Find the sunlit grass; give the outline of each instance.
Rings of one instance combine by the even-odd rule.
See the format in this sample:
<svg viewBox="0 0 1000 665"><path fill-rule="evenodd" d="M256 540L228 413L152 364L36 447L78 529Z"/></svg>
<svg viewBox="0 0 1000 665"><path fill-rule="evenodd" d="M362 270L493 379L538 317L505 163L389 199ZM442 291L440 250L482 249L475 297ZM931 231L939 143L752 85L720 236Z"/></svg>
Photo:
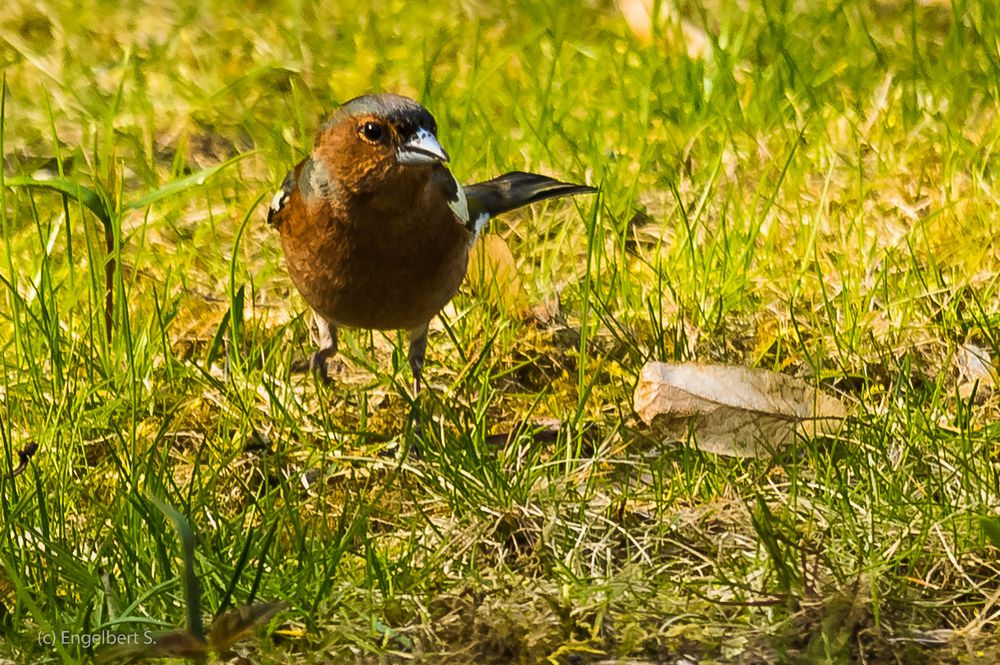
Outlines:
<svg viewBox="0 0 1000 665"><path fill-rule="evenodd" d="M888 662L995 662L996 552L981 525L1000 511L995 388L968 375L968 349L1000 355L995 332L1000 304L995 178L999 16L988 2L684 4L680 13L707 35L707 55L689 57L670 23L649 47L637 42L613 4L423 5L397 2L362 8L342 3L167 4L130 9L99 3L47 6L16 2L0 10L0 61L4 65L0 339L4 367L0 393L0 656L23 662L77 662L89 652L76 645L40 645L43 633L163 630L184 624L181 552L173 534L144 498L149 491L176 507L195 526L203 609L284 600L290 607L235 651L257 662L326 662L389 656L429 662L586 662L617 657L660 662L686 654L703 662ZM534 316L523 316L487 289L466 288L432 327L419 458L396 461L391 451L414 446L404 346L396 333L346 332L332 389L287 371L310 347L305 307L290 283L262 207L287 170L308 151L315 128L337 103L372 89L418 97L436 116L456 174L468 182L518 168L597 185L599 197L542 204L491 223L513 252ZM835 440L803 443L774 460L732 460L649 438L631 410L632 391L643 362L670 358L752 365L817 380L852 404L855 414ZM107 224L75 198L24 184L58 176L98 193ZM115 264L110 338L105 330L107 238ZM23 474L10 478L28 442L40 445ZM556 440L532 432L558 421Z"/></svg>

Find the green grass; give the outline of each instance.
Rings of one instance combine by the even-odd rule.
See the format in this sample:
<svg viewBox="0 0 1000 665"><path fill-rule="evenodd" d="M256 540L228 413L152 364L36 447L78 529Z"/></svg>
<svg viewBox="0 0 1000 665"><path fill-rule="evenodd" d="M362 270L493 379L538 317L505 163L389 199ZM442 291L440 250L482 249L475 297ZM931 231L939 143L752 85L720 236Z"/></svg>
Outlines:
<svg viewBox="0 0 1000 665"><path fill-rule="evenodd" d="M195 559L204 617L254 601L286 601L290 607L234 649L254 662L642 662L847 663L996 662L1000 466L996 462L1000 401L990 379L973 387L962 372L963 350L974 346L1000 356L1000 223L996 186L1000 65L1000 14L990 1L681 3L681 14L710 37L705 59L686 55L678 26L666 24L649 47L636 41L613 3L407 3L181 3L126 9L107 2L37 4L15 0L0 9L3 96L0 276L0 656L18 663L79 662L93 650L38 642L48 632L171 630L186 624L182 549L169 522L145 497L151 493L177 508L198 532ZM600 197L546 203L492 222L513 251L531 304L560 301L558 317L532 322L486 289L464 289L430 334L422 457L400 463L379 454L394 445L411 446L405 353L400 335L346 331L334 388L288 373L289 362L311 350L304 307L285 273L276 236L264 223L266 202L288 169L309 150L315 128L337 103L372 89L414 95L435 114L456 175L465 182L520 168L601 186ZM803 443L769 461L718 458L646 433L631 410L632 391L644 361L686 359L763 367L813 379L853 404L853 417L834 439ZM87 203L23 181L53 175L94 193ZM557 441L532 436L531 422L559 421ZM115 261L111 311L105 311L106 247ZM40 446L23 474L10 477L28 443Z"/></svg>

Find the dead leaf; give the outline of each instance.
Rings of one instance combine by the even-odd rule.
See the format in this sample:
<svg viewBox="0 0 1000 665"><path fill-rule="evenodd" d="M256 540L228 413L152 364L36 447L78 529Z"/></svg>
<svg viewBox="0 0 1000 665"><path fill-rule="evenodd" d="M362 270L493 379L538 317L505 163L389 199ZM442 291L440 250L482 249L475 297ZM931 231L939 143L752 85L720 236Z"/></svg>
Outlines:
<svg viewBox="0 0 1000 665"><path fill-rule="evenodd" d="M225 652L234 644L244 638L257 627L265 624L279 612L287 607L287 603L280 601L252 604L234 609L216 618L211 625L209 636L209 641L213 648L220 652Z"/></svg>
<svg viewBox="0 0 1000 665"><path fill-rule="evenodd" d="M711 41L704 31L696 25L681 18L675 4L664 0L659 5L659 10L655 20L656 24L661 26L679 23L684 42L684 49L691 59L704 59L708 54L711 47ZM618 0L617 4L627 24L641 44L649 46L653 42L654 10L655 4L653 0ZM668 38L673 32L669 30L663 30L662 34Z"/></svg>
<svg viewBox="0 0 1000 665"><path fill-rule="evenodd" d="M531 317L536 323L544 326L551 323L560 317L562 312L560 298L560 293L557 291L548 296L543 298L540 302L531 307Z"/></svg>
<svg viewBox="0 0 1000 665"><path fill-rule="evenodd" d="M992 383L994 370L990 351L974 343L967 342L958 349L955 361L961 376L968 381L980 381Z"/></svg>
<svg viewBox="0 0 1000 665"><path fill-rule="evenodd" d="M31 459L38 450L38 444L32 441L22 448L18 453L19 463L12 471L10 474L10 478L14 478L16 477L25 471Z"/></svg>
<svg viewBox="0 0 1000 665"><path fill-rule="evenodd" d="M651 362L644 366L634 395L634 408L644 422L672 439L687 440L690 432L692 443L702 450L722 455L749 457L765 457L799 437L811 438L836 432L848 411L842 402L802 380L767 370L720 365Z"/></svg>
<svg viewBox="0 0 1000 665"><path fill-rule="evenodd" d="M100 651L97 660L102 663L129 663L137 660L171 658L203 659L212 652L223 653L229 650L233 645L246 637L257 627L265 624L288 605L283 601L274 601L254 604L234 609L219 616L213 621L207 641L199 638L184 629L161 633L139 633L136 641L126 644L110 646Z"/></svg>
<svg viewBox="0 0 1000 665"><path fill-rule="evenodd" d="M145 659L156 658L182 658L195 659L204 658L208 653L208 646L206 642L195 637L186 630L178 630L170 632L150 634L136 633L138 639L134 642L106 647L98 652L96 660L100 663L130 663Z"/></svg>
<svg viewBox="0 0 1000 665"><path fill-rule="evenodd" d="M468 282L474 293L511 315L519 317L530 316L530 302L521 280L512 252L504 239L496 235L487 235L472 248L467 275Z"/></svg>
<svg viewBox="0 0 1000 665"><path fill-rule="evenodd" d="M990 391L996 386L996 375L991 355L989 350L977 344L971 342L967 342L959 347L955 355L955 363L958 369L961 382L958 388L959 394L962 398L967 399L977 392Z"/></svg>

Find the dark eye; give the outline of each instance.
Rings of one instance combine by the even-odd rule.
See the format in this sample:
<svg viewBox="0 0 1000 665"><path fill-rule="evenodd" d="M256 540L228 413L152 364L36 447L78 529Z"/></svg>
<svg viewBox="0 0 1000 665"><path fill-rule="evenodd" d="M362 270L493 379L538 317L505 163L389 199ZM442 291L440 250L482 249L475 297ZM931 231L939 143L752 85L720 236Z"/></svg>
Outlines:
<svg viewBox="0 0 1000 665"><path fill-rule="evenodd" d="M385 131L382 126L374 122L366 122L361 128L361 132L366 139L373 142L377 142L381 140Z"/></svg>

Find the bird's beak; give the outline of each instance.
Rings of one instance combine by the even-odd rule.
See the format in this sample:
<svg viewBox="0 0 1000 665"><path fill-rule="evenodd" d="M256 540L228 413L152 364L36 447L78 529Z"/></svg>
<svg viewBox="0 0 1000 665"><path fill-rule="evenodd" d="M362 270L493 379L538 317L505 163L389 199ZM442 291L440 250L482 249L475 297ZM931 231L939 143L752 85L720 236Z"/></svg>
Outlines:
<svg viewBox="0 0 1000 665"><path fill-rule="evenodd" d="M407 165L427 165L435 163L449 161L449 157L436 138L433 133L424 128L420 128L412 137L401 146L397 154L399 164Z"/></svg>

